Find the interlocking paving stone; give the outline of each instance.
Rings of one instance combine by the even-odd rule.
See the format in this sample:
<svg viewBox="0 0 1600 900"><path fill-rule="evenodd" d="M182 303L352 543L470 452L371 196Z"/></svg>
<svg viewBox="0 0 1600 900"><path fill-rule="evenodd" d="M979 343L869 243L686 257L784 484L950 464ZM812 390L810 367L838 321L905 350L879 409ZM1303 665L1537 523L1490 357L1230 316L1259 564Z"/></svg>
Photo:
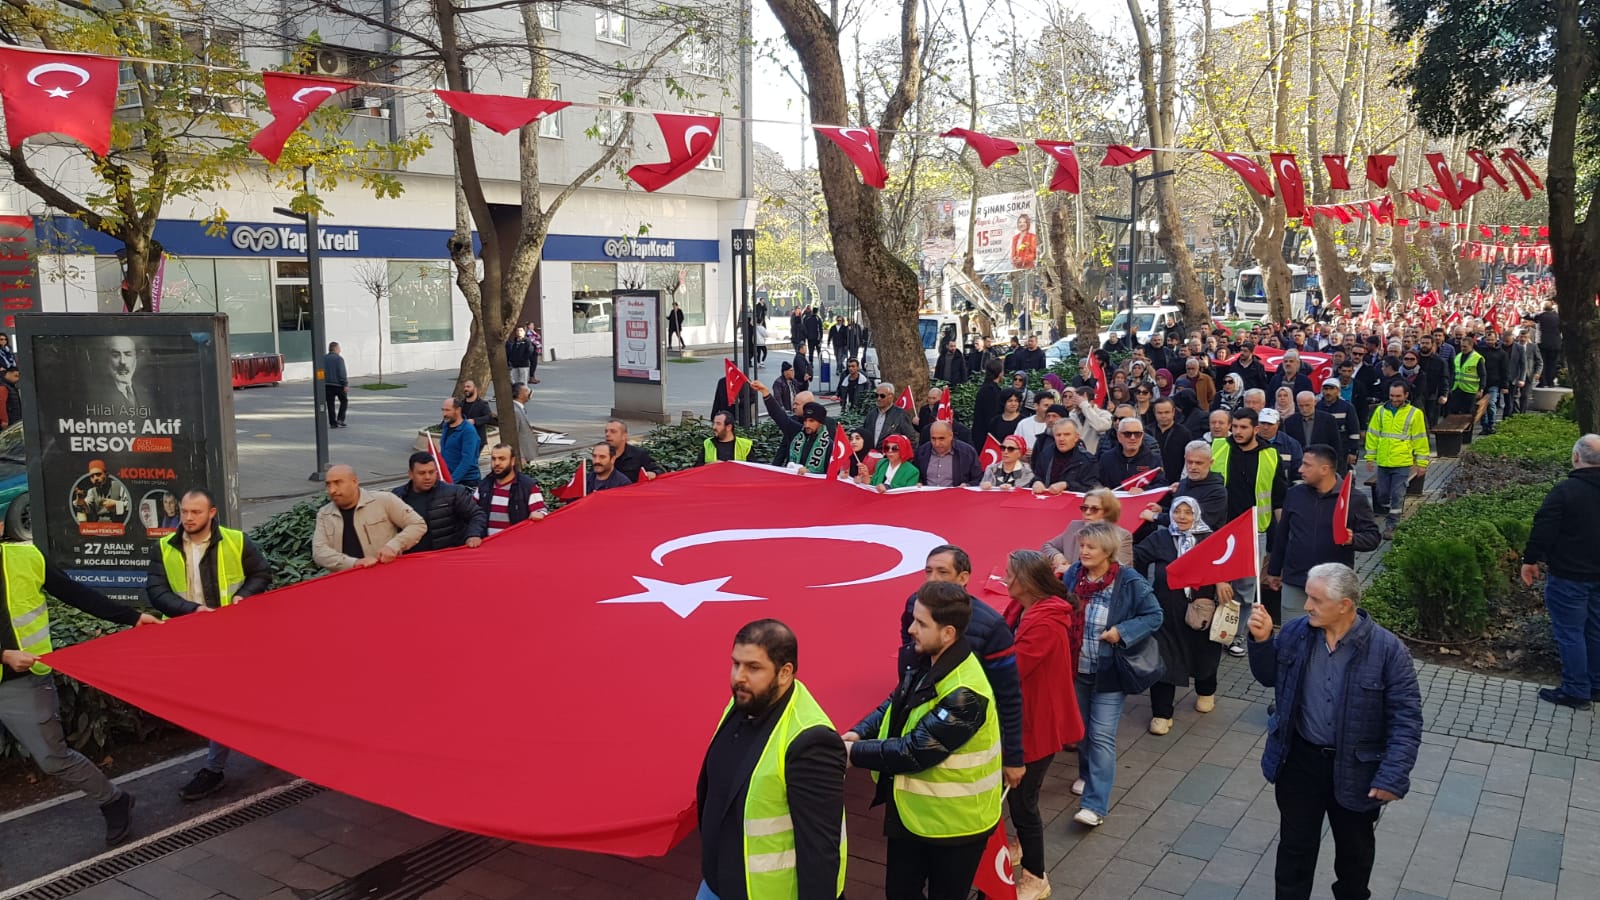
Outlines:
<svg viewBox="0 0 1600 900"><path fill-rule="evenodd" d="M1523 827L1517 833L1507 874L1520 876L1539 881L1555 883L1560 873L1564 839L1562 835Z"/></svg>
<svg viewBox="0 0 1600 900"><path fill-rule="evenodd" d="M1498 891L1503 887L1512 851L1512 842L1503 838L1473 833L1468 839L1455 877L1456 881Z"/></svg>

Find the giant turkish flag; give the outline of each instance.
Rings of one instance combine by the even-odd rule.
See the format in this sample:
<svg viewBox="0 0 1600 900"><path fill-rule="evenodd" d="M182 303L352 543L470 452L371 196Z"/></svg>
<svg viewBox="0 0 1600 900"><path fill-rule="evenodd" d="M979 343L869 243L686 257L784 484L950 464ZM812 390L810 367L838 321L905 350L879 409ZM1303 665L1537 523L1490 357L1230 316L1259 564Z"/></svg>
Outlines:
<svg viewBox="0 0 1600 900"><path fill-rule="evenodd" d="M111 635L49 654L49 664L146 710L321 785L442 825L531 843L635 856L662 854L694 828L694 780L727 700L732 636L748 621L773 616L792 626L800 641L799 674L841 730L872 709L895 685L898 622L906 597L920 584L927 551L949 541L969 551L977 573L988 573L1016 547L1035 547L1062 530L1067 518L1055 509L1004 509L1005 494L957 488L879 494L856 485L727 462L591 495L537 522L522 523L474 548L427 553L294 585L219 611Z"/></svg>

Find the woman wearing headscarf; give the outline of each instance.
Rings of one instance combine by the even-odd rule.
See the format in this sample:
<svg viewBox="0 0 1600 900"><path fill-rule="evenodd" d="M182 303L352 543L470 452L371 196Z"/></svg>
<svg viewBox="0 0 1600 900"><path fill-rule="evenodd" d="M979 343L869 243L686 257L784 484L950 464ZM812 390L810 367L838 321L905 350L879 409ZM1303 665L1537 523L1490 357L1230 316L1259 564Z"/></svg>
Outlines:
<svg viewBox="0 0 1600 900"><path fill-rule="evenodd" d="M1194 497L1182 496L1173 501L1168 526L1150 533L1135 549L1135 567L1149 579L1165 615L1156 637L1167 671L1150 689L1153 717L1148 730L1155 735L1165 735L1171 730L1176 690L1194 681L1196 692L1195 710L1207 714L1214 709L1218 670L1223 646L1210 640L1210 620L1219 596L1224 602L1232 598L1231 586L1224 582L1215 586L1174 590L1167 586L1166 568L1212 532L1203 519L1200 504Z"/></svg>
<svg viewBox="0 0 1600 900"><path fill-rule="evenodd" d="M1062 533L1044 544L1040 550L1052 564L1055 573L1059 575L1066 571L1078 557L1078 539L1083 530L1092 524L1105 523L1114 529L1120 541L1113 556L1122 565L1132 565L1134 558L1134 546L1131 533L1117 524L1120 517L1120 502L1111 489L1101 487L1090 490L1085 494L1080 506L1081 518L1070 522Z"/></svg>
<svg viewBox="0 0 1600 900"><path fill-rule="evenodd" d="M883 442L885 460L875 467L867 483L875 486L880 494L896 488L917 486L920 482L920 473L912 460L913 454L910 442L904 435L893 434L885 438Z"/></svg>
<svg viewBox="0 0 1600 900"><path fill-rule="evenodd" d="M1034 477L1031 467L1023 459L1023 454L1028 450L1025 439L1015 433L1007 436L1002 443L1001 459L989 465L983 473L980 483L980 488L986 490L992 489L1011 490L1021 488L1025 490L1032 485Z"/></svg>
<svg viewBox="0 0 1600 900"><path fill-rule="evenodd" d="M1279 422L1286 422L1293 416L1297 414L1293 390L1287 386L1280 386L1274 394L1274 409L1279 413Z"/></svg>
<svg viewBox="0 0 1600 900"><path fill-rule="evenodd" d="M1053 574L1046 558L1036 551L1023 549L1011 552L1005 571L1005 585L1011 600L1003 616L1014 635L1015 655L1023 702L1023 754L1026 771L1019 786L1007 795L1014 828L1012 861L1022 869L1016 885L1019 900L1048 896L1050 890L1045 871L1043 824L1039 809L1039 792L1056 752L1083 739L1084 729L1074 688L1077 655L1084 639L1083 603Z"/></svg>
<svg viewBox="0 0 1600 900"><path fill-rule="evenodd" d="M851 429L847 434L851 448L851 452L847 460L848 469L847 474L852 479L856 479L861 471L861 466L872 449L867 447L864 434L858 429Z"/></svg>
<svg viewBox="0 0 1600 900"><path fill-rule="evenodd" d="M1171 396L1174 386L1174 379L1170 369L1160 368L1155 371L1155 384L1156 388L1155 399Z"/></svg>
<svg viewBox="0 0 1600 900"><path fill-rule="evenodd" d="M1223 410L1231 413L1244 405L1244 385L1242 377L1236 373L1229 373L1224 379L1223 390L1218 393L1212 408L1216 410Z"/></svg>
<svg viewBox="0 0 1600 900"><path fill-rule="evenodd" d="M1148 582L1131 567L1120 565L1113 559L1121 540L1112 524L1101 522L1086 527L1079 536L1078 558L1063 576L1063 584L1084 604L1084 633L1078 654L1074 687L1086 733L1079 746L1080 783L1072 787L1083 798L1073 820L1091 828L1103 823L1109 810L1116 764L1116 735L1126 698L1115 657L1116 648L1131 648L1161 628L1164 613Z"/></svg>

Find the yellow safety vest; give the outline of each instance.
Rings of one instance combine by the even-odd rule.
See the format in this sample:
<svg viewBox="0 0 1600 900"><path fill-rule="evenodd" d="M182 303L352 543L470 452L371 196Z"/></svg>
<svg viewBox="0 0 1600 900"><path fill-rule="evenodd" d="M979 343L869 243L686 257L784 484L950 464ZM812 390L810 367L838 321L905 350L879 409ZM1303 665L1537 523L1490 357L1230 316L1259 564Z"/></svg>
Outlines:
<svg viewBox="0 0 1600 900"><path fill-rule="evenodd" d="M933 839L960 837L986 833L999 821L1003 789L1000 732L993 691L976 655L971 653L936 685L936 697L909 711L901 737L917 725L943 697L963 686L987 699L986 719L976 734L935 767L917 772L895 775L893 783L894 802L902 823L912 834ZM894 708L892 704L882 720L878 739L887 739Z"/></svg>
<svg viewBox="0 0 1600 900"><path fill-rule="evenodd" d="M213 525L221 537L220 546L216 555L220 606L229 606L235 601L234 596L245 580L242 558L244 543L244 534L238 530ZM170 539L163 539L158 543L169 587L180 596L187 595L187 562L183 550L173 546ZM179 541L184 540L180 534L175 536Z"/></svg>
<svg viewBox="0 0 1600 900"><path fill-rule="evenodd" d="M1482 361L1482 357L1473 350L1465 352L1458 352L1454 358L1454 382L1453 389L1470 394L1479 393L1480 387L1478 372L1478 364Z"/></svg>
<svg viewBox="0 0 1600 900"><path fill-rule="evenodd" d="M1272 493L1280 459L1276 449L1257 439L1262 446L1258 461L1255 483L1255 499L1256 521L1258 533L1266 533L1272 521ZM1214 471L1220 472L1226 482L1231 445L1227 437L1213 441Z"/></svg>
<svg viewBox="0 0 1600 900"><path fill-rule="evenodd" d="M49 625L48 603L42 589L45 578L45 561L41 552L32 544L6 543L0 546L0 563L4 569L7 611L18 649L30 655L41 656L52 651ZM33 674L46 675L52 671L50 667L37 661L30 669Z"/></svg>
<svg viewBox="0 0 1600 900"><path fill-rule="evenodd" d="M1429 448L1425 423L1415 406L1407 404L1396 410L1390 410L1387 405L1380 406L1374 413L1370 421L1366 437L1365 457L1380 467L1387 468L1409 467L1413 465L1425 468L1429 465Z"/></svg>
<svg viewBox="0 0 1600 900"><path fill-rule="evenodd" d="M754 443L752 439L736 436L734 440L734 459L738 461L746 461ZM714 439L708 438L703 443L704 462L708 464L718 463Z"/></svg>
<svg viewBox="0 0 1600 900"><path fill-rule="evenodd" d="M793 828L788 801L786 775L786 758L790 744L800 733L814 727L826 727L831 733L835 726L798 679L793 684L788 705L775 724L748 782L743 820L744 827L743 844L746 878L746 896L754 900L791 900L798 897L797 863ZM844 892L847 855L845 824L842 818L837 885L838 894ZM734 708L730 700L720 721L724 724Z"/></svg>

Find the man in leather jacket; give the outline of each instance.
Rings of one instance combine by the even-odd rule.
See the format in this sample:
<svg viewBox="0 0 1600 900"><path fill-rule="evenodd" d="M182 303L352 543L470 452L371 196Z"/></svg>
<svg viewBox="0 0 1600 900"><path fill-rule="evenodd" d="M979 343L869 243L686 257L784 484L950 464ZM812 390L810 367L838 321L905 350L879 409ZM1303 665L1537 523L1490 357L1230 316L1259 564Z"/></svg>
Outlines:
<svg viewBox="0 0 1600 900"><path fill-rule="evenodd" d="M476 547L486 535L486 514L479 506L471 489L455 484L441 483L437 463L428 451L418 451L409 457L409 482L394 489L394 493L423 518L427 529L423 536L407 553L465 546Z"/></svg>
<svg viewBox="0 0 1600 900"><path fill-rule="evenodd" d="M986 684L964 634L975 605L960 585L929 581L918 590L910 632L917 652L916 663L907 668L896 689L884 702L843 737L851 765L879 773L873 805L887 803L884 829L887 839L885 890L889 900L926 896L931 900L965 898L982 858L987 839L999 817L999 761L991 754L998 737ZM993 805L965 797L925 795L917 774L940 768L943 782L962 781L975 790L992 781ZM914 721L910 713L925 706L927 710Z"/></svg>

